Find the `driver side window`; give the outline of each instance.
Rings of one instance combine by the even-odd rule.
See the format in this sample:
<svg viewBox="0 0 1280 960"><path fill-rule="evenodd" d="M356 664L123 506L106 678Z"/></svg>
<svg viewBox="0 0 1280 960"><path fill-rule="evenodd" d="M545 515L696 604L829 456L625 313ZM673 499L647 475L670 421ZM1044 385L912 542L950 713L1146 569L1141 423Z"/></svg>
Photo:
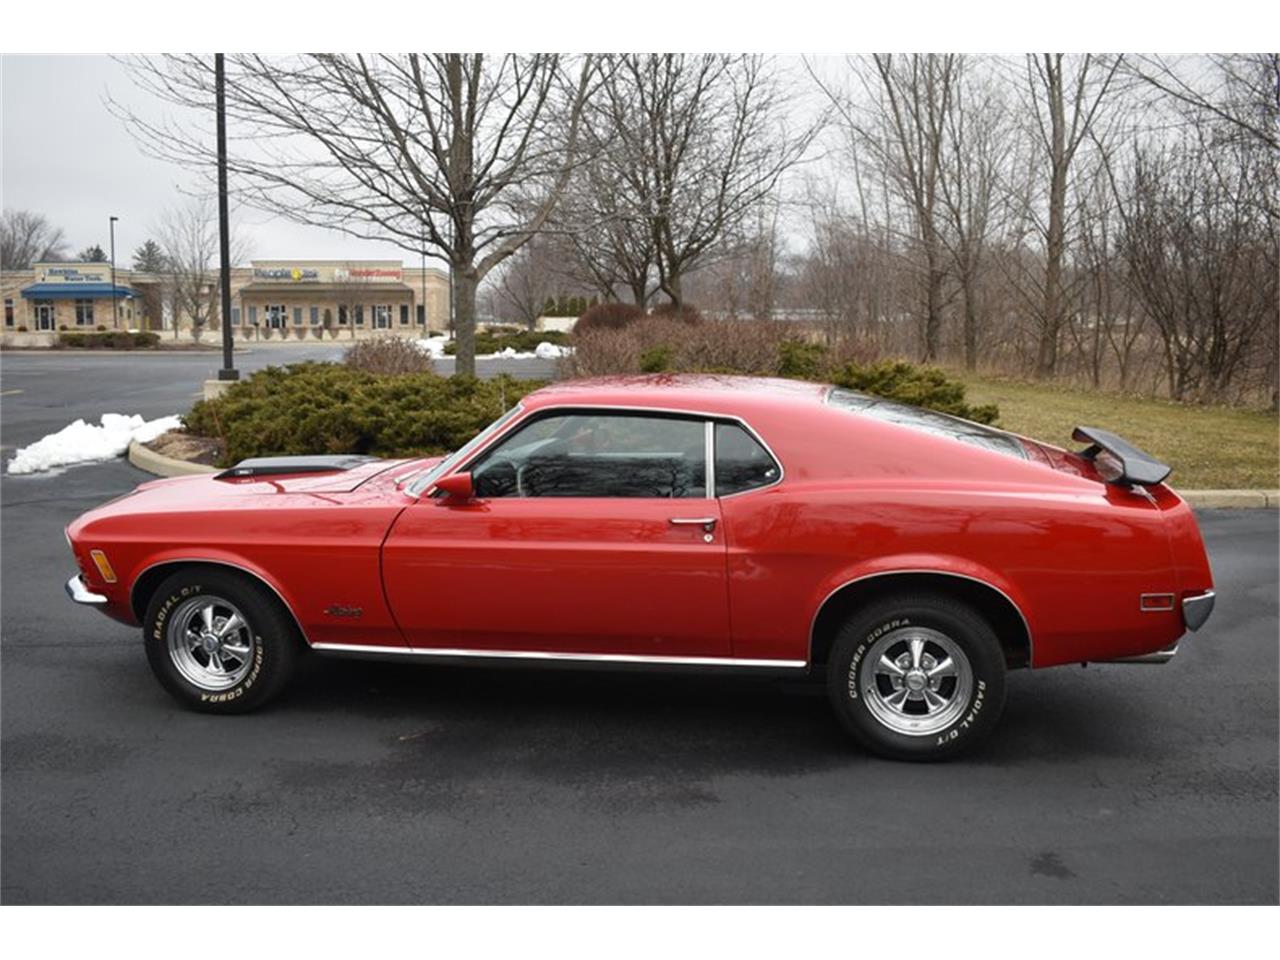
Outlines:
<svg viewBox="0 0 1280 960"><path fill-rule="evenodd" d="M514 497L639 498L701 498L706 496L706 438L704 420L611 412L599 414L581 413L551 415L535 420L482 456L471 468L476 494L483 498Z"/></svg>

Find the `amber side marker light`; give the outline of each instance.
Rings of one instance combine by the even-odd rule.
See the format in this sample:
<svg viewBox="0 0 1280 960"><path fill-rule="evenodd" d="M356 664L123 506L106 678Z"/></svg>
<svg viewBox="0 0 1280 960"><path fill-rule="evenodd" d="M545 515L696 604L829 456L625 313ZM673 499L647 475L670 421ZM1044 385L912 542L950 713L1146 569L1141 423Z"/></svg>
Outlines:
<svg viewBox="0 0 1280 960"><path fill-rule="evenodd" d="M105 554L102 550L95 549L89 553L103 579L108 583L115 583L117 580L115 573Z"/></svg>

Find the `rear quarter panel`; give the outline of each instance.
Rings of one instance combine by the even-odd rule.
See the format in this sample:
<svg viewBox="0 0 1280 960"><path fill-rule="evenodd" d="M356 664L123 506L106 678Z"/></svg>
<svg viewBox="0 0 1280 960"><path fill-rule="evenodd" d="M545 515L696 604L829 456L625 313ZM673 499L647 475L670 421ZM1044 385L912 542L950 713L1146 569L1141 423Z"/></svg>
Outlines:
<svg viewBox="0 0 1280 960"><path fill-rule="evenodd" d="M776 487L726 498L723 505L735 656L791 658L807 655L813 619L824 600L840 586L863 577L895 571L940 571L982 580L1006 594L1022 612L1032 635L1032 666L1138 655L1168 646L1183 632L1179 611L1142 612L1138 604L1142 593L1177 593L1182 587L1161 509L1146 495L1054 471L1048 466L840 413L800 424L762 421L756 426L783 460L787 478Z"/></svg>

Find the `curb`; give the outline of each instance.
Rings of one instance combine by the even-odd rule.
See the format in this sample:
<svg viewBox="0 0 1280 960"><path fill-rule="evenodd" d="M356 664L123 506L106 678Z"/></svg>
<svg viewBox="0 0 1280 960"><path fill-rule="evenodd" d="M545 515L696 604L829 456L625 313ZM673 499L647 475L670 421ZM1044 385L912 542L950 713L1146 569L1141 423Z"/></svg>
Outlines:
<svg viewBox="0 0 1280 960"><path fill-rule="evenodd" d="M1280 508L1280 490L1248 489L1238 490L1189 490L1175 491L1193 508L1207 509L1226 508Z"/></svg>
<svg viewBox="0 0 1280 960"><path fill-rule="evenodd" d="M209 465L199 464L162 455L136 441L131 441L128 450L128 460L136 467L146 472L163 477L172 477L190 475L208 474L218 472L218 468Z"/></svg>

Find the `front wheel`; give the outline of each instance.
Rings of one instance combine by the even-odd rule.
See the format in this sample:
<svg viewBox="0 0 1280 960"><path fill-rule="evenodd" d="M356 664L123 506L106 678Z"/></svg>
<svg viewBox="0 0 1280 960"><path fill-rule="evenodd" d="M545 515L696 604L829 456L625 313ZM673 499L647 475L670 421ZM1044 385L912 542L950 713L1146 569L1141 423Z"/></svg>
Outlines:
<svg viewBox="0 0 1280 960"><path fill-rule="evenodd" d="M177 700L190 708L211 713L241 713L257 708L278 694L292 676L302 643L296 627L278 600L263 586L238 572L207 566L181 569L161 583L147 608L144 639L149 664L160 683Z"/></svg>
<svg viewBox="0 0 1280 960"><path fill-rule="evenodd" d="M976 745L994 728L1004 704L1005 664L999 641L989 624L969 607L945 597L920 595L886 598L859 611L847 621L835 640L828 664L828 695L844 728L869 750L893 759L930 761L949 758Z"/></svg>

